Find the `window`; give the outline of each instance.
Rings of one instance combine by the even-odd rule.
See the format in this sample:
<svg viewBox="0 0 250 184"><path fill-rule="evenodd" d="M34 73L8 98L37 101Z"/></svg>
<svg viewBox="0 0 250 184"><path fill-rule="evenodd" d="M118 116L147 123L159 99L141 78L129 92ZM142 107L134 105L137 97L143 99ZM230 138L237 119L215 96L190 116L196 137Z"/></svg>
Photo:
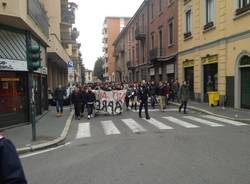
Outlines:
<svg viewBox="0 0 250 184"><path fill-rule="evenodd" d="M190 8L187 12L186 10L185 17L185 29L184 38L187 38L191 36L192 35L191 31L192 33L191 27L192 13L191 9Z"/></svg>
<svg viewBox="0 0 250 184"><path fill-rule="evenodd" d="M164 55L163 54L163 36L161 28L159 31L159 48L160 56Z"/></svg>
<svg viewBox="0 0 250 184"><path fill-rule="evenodd" d="M238 15L250 10L250 0L237 0L237 7L238 9L236 11L236 15Z"/></svg>
<svg viewBox="0 0 250 184"><path fill-rule="evenodd" d="M153 21L154 17L154 6L152 2L151 7L151 18Z"/></svg>
<svg viewBox="0 0 250 184"><path fill-rule="evenodd" d="M215 13L214 0L205 0L205 24L204 29L207 29L214 26L214 17Z"/></svg>
<svg viewBox="0 0 250 184"><path fill-rule="evenodd" d="M162 12L162 0L159 0L159 12Z"/></svg>
<svg viewBox="0 0 250 184"><path fill-rule="evenodd" d="M152 33L151 36L151 49L154 49L154 33Z"/></svg>
<svg viewBox="0 0 250 184"><path fill-rule="evenodd" d="M171 46L173 45L174 37L174 32L173 28L174 30L173 24L173 20L171 20L168 25L168 45Z"/></svg>

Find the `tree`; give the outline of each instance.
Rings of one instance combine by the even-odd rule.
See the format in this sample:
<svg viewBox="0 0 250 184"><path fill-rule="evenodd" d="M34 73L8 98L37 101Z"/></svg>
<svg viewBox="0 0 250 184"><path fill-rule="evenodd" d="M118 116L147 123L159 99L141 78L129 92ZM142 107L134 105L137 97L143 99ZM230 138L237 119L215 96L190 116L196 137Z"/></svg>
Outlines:
<svg viewBox="0 0 250 184"><path fill-rule="evenodd" d="M98 57L95 63L93 75L94 73L94 77L95 76L102 81L104 80L104 76L103 78L104 72L103 66L104 62L104 58L103 57L99 57L99 59Z"/></svg>

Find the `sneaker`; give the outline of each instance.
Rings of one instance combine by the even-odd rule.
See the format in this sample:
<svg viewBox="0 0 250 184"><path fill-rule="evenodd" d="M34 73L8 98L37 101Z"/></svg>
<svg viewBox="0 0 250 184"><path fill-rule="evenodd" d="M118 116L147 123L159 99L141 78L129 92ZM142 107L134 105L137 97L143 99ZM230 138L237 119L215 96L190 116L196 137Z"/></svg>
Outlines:
<svg viewBox="0 0 250 184"><path fill-rule="evenodd" d="M90 115L88 115L88 119L90 119Z"/></svg>
<svg viewBox="0 0 250 184"><path fill-rule="evenodd" d="M151 117L146 117L147 120L151 119L149 118Z"/></svg>
<svg viewBox="0 0 250 184"><path fill-rule="evenodd" d="M63 116L63 112L62 113L61 111L60 116Z"/></svg>
<svg viewBox="0 0 250 184"><path fill-rule="evenodd" d="M58 114L55 116L60 117L60 113L56 113Z"/></svg>
<svg viewBox="0 0 250 184"><path fill-rule="evenodd" d="M80 116L76 119L80 120L81 119Z"/></svg>

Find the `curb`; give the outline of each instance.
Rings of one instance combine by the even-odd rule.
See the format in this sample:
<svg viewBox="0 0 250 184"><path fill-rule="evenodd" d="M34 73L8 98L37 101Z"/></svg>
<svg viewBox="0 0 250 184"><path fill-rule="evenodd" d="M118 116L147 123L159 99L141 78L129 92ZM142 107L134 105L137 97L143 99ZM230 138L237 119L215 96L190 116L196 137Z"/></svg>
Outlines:
<svg viewBox="0 0 250 184"><path fill-rule="evenodd" d="M222 118L228 119L230 120L239 121L250 122L250 119L249 119L233 118L218 114L210 112L210 111L199 108L192 106L188 106L187 108L192 110L204 113L215 116ZM173 105L177 106L181 105L178 103L172 102L168 102Z"/></svg>
<svg viewBox="0 0 250 184"><path fill-rule="evenodd" d="M47 148L58 145L64 141L65 141L66 138L70 128L72 121L72 120L74 116L74 111L71 111L69 116L66 122L66 124L60 136L57 138L51 141L49 141L45 143L34 145L29 146L21 148L17 148L18 155L19 154L24 154L30 152L32 152Z"/></svg>

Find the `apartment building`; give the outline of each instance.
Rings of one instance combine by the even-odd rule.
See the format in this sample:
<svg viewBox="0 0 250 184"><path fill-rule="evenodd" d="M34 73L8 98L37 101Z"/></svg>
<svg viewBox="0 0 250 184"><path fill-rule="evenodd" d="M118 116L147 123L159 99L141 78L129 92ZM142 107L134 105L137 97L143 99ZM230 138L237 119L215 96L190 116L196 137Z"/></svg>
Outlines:
<svg viewBox="0 0 250 184"><path fill-rule="evenodd" d="M85 83L92 83L93 81L93 71L88 69L86 69L85 72Z"/></svg>
<svg viewBox="0 0 250 184"><path fill-rule="evenodd" d="M0 1L0 78L0 127L7 126L11 126L14 124L28 122L29 120L29 94L29 87L28 57L29 50L31 46L40 46L41 50L42 67L39 70L32 72L34 77L33 84L35 104L36 104L36 112L38 115L43 113L48 108L47 99L47 83L48 67L46 58L47 48L49 45L49 22L47 13L42 2L37 0L9 0L7 1Z"/></svg>
<svg viewBox="0 0 250 184"><path fill-rule="evenodd" d="M115 81L116 71L115 58L115 54L113 44L116 38L123 29L127 24L130 18L126 17L106 17L104 21L103 28L103 45L104 59L105 61L103 67L105 71L104 76L105 80L110 81Z"/></svg>
<svg viewBox="0 0 250 184"><path fill-rule="evenodd" d="M178 36L178 2L173 0L145 0L131 19L123 32L121 32L114 43L117 59L117 64L120 68L125 66L124 73L128 73L128 81L155 80L159 81L162 80L174 80L177 76L177 68ZM127 67L128 72L126 70Z"/></svg>
<svg viewBox="0 0 250 184"><path fill-rule="evenodd" d="M173 80L177 78L177 65L178 39L178 0L150 0L148 5L149 7L149 33L148 37L149 41L149 50L150 70L149 68L150 80L162 81L160 80L168 81Z"/></svg>
<svg viewBox="0 0 250 184"><path fill-rule="evenodd" d="M221 105L225 105L237 108L250 108L250 33L250 0L223 0L219 1L213 0L184 0L179 2L179 49L178 72L179 79L189 81L191 91L195 100L200 101L207 101L208 80L212 80L212 89L219 92Z"/></svg>

